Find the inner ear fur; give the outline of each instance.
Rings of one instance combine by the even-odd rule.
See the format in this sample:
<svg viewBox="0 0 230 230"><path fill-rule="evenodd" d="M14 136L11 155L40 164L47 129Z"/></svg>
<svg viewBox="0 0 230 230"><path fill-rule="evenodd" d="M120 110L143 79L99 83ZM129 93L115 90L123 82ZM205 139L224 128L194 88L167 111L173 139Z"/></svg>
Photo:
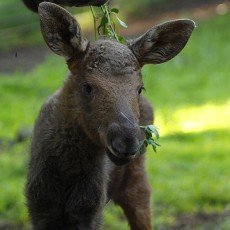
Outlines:
<svg viewBox="0 0 230 230"><path fill-rule="evenodd" d="M159 64L167 61L171 59L177 55L184 47L188 41L191 35L194 28L195 28L195 24L192 20L186 19L179 20L169 21L158 25L152 28L139 38L129 41L128 45L139 61L141 65L153 63L151 64Z"/></svg>
<svg viewBox="0 0 230 230"><path fill-rule="evenodd" d="M84 53L88 45L88 41L82 36L82 32L80 26L73 16L69 13L63 8L55 4L46 2L39 3L38 11L40 18L41 29L44 39L51 50L57 54L63 56L68 60L72 58L76 55Z"/></svg>

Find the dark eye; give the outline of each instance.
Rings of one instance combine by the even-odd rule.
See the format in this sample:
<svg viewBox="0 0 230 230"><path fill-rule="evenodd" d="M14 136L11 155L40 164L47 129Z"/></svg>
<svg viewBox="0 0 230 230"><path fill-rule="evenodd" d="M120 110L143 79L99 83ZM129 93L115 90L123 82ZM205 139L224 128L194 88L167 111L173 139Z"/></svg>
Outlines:
<svg viewBox="0 0 230 230"><path fill-rule="evenodd" d="M143 87L142 85L138 91L139 96L141 94L143 90L145 90L144 86Z"/></svg>
<svg viewBox="0 0 230 230"><path fill-rule="evenodd" d="M82 89L83 93L87 95L91 95L93 93L93 89L91 85L87 83L85 84L83 84Z"/></svg>

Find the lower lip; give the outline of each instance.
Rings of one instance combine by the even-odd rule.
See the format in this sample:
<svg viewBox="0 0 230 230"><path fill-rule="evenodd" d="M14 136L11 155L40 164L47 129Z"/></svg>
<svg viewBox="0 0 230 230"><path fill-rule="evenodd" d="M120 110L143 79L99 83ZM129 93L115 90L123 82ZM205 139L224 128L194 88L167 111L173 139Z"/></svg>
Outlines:
<svg viewBox="0 0 230 230"><path fill-rule="evenodd" d="M115 155L107 148L107 154L110 159L114 164L118 166L122 166L127 164L131 161L133 160L131 159L126 157L122 158L119 157L119 158Z"/></svg>
<svg viewBox="0 0 230 230"><path fill-rule="evenodd" d="M130 160L135 158L135 155L131 155L126 157L122 157L116 154L110 146L107 146L108 150L109 151L116 157L120 159L130 159Z"/></svg>

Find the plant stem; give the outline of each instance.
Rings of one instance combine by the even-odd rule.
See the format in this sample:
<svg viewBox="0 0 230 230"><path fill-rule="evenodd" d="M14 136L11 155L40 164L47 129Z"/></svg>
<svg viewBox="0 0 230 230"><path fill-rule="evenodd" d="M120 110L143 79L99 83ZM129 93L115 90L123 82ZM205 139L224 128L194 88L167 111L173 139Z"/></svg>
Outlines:
<svg viewBox="0 0 230 230"><path fill-rule="evenodd" d="M113 26L110 18L110 14L108 9L108 5L107 4L103 4L105 5L101 6L101 9L102 11L106 16L107 17L109 26L112 32L115 39L119 42L119 40Z"/></svg>
<svg viewBox="0 0 230 230"><path fill-rule="evenodd" d="M119 42L119 40L113 26L111 22L110 15L108 8L108 6L109 5L105 4L106 13L107 15L109 24L112 31L116 40Z"/></svg>
<svg viewBox="0 0 230 230"><path fill-rule="evenodd" d="M91 11L93 16L94 24L94 35L96 41L97 39L97 35L96 22L96 15L94 10L92 6L90 6Z"/></svg>

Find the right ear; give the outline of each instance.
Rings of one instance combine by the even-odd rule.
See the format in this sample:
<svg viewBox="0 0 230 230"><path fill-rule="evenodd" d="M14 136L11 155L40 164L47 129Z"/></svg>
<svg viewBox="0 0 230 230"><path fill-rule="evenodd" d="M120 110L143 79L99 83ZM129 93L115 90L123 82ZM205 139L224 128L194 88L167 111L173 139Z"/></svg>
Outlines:
<svg viewBox="0 0 230 230"><path fill-rule="evenodd" d="M41 29L44 39L51 50L57 54L65 57L66 61L80 54L84 53L87 47L88 43L86 39L82 37L82 32L80 27L78 23L73 16L61 7L55 4L46 2L39 3L38 11L40 18Z"/></svg>
<svg viewBox="0 0 230 230"><path fill-rule="evenodd" d="M158 26L153 27L140 37L134 40L128 41L128 46L132 51L137 58L142 67L145 64L159 64L167 61L175 57L179 53L180 53L188 41L195 27L195 23L191 20L187 19L182 19L178 20L169 21L165 23L157 25Z"/></svg>

